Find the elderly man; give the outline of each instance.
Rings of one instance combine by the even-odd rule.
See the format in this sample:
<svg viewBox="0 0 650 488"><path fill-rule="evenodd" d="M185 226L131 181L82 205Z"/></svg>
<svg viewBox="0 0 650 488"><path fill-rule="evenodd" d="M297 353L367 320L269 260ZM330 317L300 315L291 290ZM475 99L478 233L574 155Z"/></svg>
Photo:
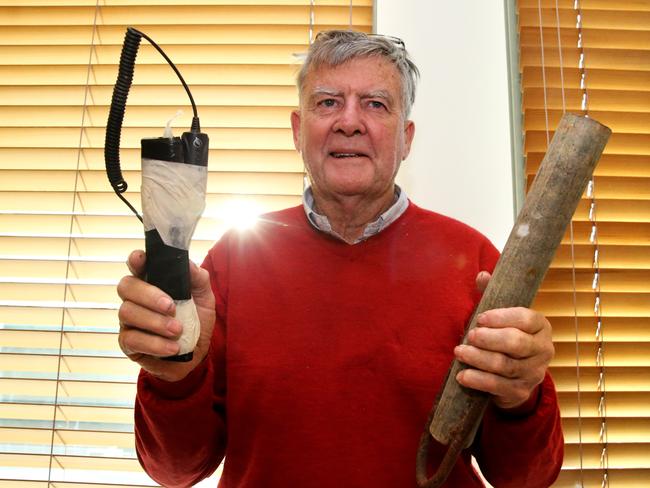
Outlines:
<svg viewBox="0 0 650 488"><path fill-rule="evenodd" d="M317 36L299 75L300 107L291 117L295 145L302 155L312 183L304 194L304 205L266 215L254 230L228 232L210 251L201 268L193 266L191 277L202 329L192 362L184 364L157 359L177 352L181 324L174 319L174 304L163 292L139 279L144 268L145 254L136 250L128 259L133 276L123 278L117 289L122 298L120 344L142 367L135 410L137 448L140 461L151 476L165 486L187 487L212 473L225 456L221 487L401 488L415 486L414 466L419 437L431 406L454 356L473 367L456 378L464 385L491 393L493 399L472 446L458 459L445 487L483 487L469 460L474 455L488 480L498 487L546 487L556 478L562 459L562 436L554 386L546 370L553 353L550 325L540 313L520 308L485 312L466 346L458 346L465 325L478 299L477 283L485 282L499 255L493 246L476 231L456 221L416 207L393 181L401 163L408 155L415 125L408 119L418 73L400 40L346 31L329 31ZM430 459L433 468L445 450L435 445Z"/></svg>

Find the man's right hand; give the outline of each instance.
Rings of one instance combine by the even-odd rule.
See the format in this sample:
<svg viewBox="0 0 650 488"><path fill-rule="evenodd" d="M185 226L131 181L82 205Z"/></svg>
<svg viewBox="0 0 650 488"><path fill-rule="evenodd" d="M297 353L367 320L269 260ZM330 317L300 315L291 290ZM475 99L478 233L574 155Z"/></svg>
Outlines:
<svg viewBox="0 0 650 488"><path fill-rule="evenodd" d="M178 353L179 347L176 341L181 334L182 326L175 318L175 305L172 299L160 289L147 283L142 279L144 275L146 256L142 250L135 250L129 256L126 264L133 275L123 277L118 284L117 291L123 302L119 310L120 330L118 340L121 350L132 360L136 362L144 369L155 376L166 381L179 381L191 372L206 356L210 345L215 319L215 301L211 288L208 272L195 264L190 262L191 293L196 306L201 326L200 337L190 362L161 361L160 357L170 356Z"/></svg>

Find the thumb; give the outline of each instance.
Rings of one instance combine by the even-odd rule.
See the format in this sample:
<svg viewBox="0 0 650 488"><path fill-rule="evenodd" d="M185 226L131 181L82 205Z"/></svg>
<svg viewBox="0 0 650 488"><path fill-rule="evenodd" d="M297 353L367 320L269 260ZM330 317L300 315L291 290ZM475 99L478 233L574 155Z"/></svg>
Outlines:
<svg viewBox="0 0 650 488"><path fill-rule="evenodd" d="M190 259L190 271L191 293L193 297L202 297L212 294L210 279L208 271L202 268L192 261Z"/></svg>
<svg viewBox="0 0 650 488"><path fill-rule="evenodd" d="M476 279L476 285L477 289L481 292L484 292L487 287L489 282L491 278L491 274L486 271L482 271L477 274Z"/></svg>
<svg viewBox="0 0 650 488"><path fill-rule="evenodd" d="M146 253L142 250L138 249L131 252L128 257L126 263L127 267L133 276L140 278L144 277L145 273Z"/></svg>

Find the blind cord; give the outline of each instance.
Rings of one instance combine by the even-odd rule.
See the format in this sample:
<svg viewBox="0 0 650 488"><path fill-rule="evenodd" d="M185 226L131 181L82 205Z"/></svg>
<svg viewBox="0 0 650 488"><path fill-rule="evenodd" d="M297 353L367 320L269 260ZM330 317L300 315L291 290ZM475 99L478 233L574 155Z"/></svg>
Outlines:
<svg viewBox="0 0 650 488"><path fill-rule="evenodd" d="M547 92L547 86L545 68L544 38L543 33L543 22L541 0L538 0L539 33L540 41L541 67L542 74L543 96L544 106L545 124L546 146L547 148L550 144L549 127L548 111Z"/></svg>
<svg viewBox="0 0 650 488"><path fill-rule="evenodd" d="M582 436L582 408L580 362L580 340L577 301L576 268L575 251L573 219L569 223L570 244L571 266L572 292L573 318L574 322L575 344L577 410L578 432L579 468L580 486L584 488L584 448ZM556 30L558 47L562 108L562 114L566 114L566 102L563 65L563 55L561 33L561 27L558 0L555 1Z"/></svg>
<svg viewBox="0 0 650 488"><path fill-rule="evenodd" d="M596 364L598 371L597 390L600 395L598 405L598 413L601 425L599 435L599 441L602 446L599 464L602 471L601 488L609 488L608 456L607 415L606 402L605 347L602 316L599 253L598 230L596 215L595 180L592 175L587 188L587 196L590 202L589 213L589 221L591 225L589 240L593 247L593 259L592 266L594 273L592 284L592 289L594 293L594 303L593 312L596 323L596 330L595 337L597 341ZM578 32L579 65L580 79L580 88L582 92L581 103L581 108L585 116L589 116L586 63L584 46L583 15L579 0L574 0L574 9L576 17L576 28Z"/></svg>
<svg viewBox="0 0 650 488"><path fill-rule="evenodd" d="M100 7L99 0L96 0L89 53L81 121L78 146L75 176L73 191L69 232L63 297L57 368L53 409L52 430L50 442L50 453L49 457L47 487L52 486L52 470L54 454L54 440L56 432L57 416L59 401L59 395L61 376L61 370L63 342L65 331L64 325L65 323L66 307L68 292L68 281L70 273L71 261L70 262L75 217L77 193L80 174L80 168L82 145L85 129L85 121L93 52L95 48L94 44L97 27L97 19Z"/></svg>
<svg viewBox="0 0 650 488"><path fill-rule="evenodd" d="M349 3L349 30L352 30L353 26L353 0L350 0Z"/></svg>

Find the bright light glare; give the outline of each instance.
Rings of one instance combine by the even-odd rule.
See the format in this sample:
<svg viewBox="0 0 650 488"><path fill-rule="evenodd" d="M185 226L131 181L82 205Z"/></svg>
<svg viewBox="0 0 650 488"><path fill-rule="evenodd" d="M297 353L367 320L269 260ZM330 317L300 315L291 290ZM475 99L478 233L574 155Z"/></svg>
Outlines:
<svg viewBox="0 0 650 488"><path fill-rule="evenodd" d="M258 216L263 212L256 203L246 200L229 200L224 206L221 213L227 228L236 228L241 230L245 230L254 227L258 220Z"/></svg>

